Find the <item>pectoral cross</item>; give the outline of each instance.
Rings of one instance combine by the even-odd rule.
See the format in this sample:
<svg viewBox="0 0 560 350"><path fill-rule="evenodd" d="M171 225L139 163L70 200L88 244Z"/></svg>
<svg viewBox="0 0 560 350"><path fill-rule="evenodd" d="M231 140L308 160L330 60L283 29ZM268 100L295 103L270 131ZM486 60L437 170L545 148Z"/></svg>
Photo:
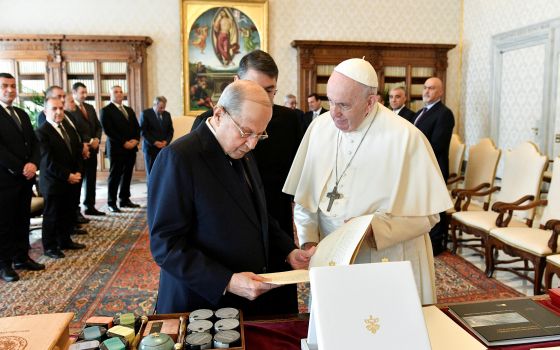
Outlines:
<svg viewBox="0 0 560 350"><path fill-rule="evenodd" d="M335 185L332 191L327 193L327 197L329 198L329 203L327 208L327 212L331 212L330 211L335 200L342 198L342 194L338 192L337 191L337 186Z"/></svg>

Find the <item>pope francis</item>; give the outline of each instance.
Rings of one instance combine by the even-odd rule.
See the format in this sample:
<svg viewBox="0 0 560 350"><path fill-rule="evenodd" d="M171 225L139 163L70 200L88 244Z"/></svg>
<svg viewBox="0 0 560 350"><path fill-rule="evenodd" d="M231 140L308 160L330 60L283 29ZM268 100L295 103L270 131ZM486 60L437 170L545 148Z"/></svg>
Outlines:
<svg viewBox="0 0 560 350"><path fill-rule="evenodd" d="M345 222L355 217L374 213L371 229L356 258L356 263L380 262L384 259L391 261L411 261L418 293L423 304L436 303L434 266L429 231L439 220L439 214L452 206L445 184L429 142L418 129L377 102L376 97L378 84L377 75L371 64L363 59L347 59L336 66L328 81L327 92L330 110L314 120L305 134L283 189L285 193L295 195L294 217L300 243L303 249L308 249Z"/></svg>

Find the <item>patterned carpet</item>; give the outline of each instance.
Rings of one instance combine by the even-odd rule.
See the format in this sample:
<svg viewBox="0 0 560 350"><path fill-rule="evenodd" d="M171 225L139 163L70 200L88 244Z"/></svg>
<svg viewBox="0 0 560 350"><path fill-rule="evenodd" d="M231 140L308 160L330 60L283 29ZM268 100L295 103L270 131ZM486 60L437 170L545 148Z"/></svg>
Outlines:
<svg viewBox="0 0 560 350"><path fill-rule="evenodd" d="M14 283L0 282L0 316L62 312L74 312L75 316L71 326L72 330L79 329L83 320L94 314L113 315L117 312L132 311L142 314L151 313L155 298L159 273L150 256L146 220L146 208L139 209L126 209L122 213L96 218L86 226L90 234L83 236L72 236L75 241L86 244L87 249L76 251L65 251L66 258L57 260L42 256L42 248L40 242L32 245L31 256L47 266L46 270L37 272L20 271L21 281Z"/></svg>
<svg viewBox="0 0 560 350"><path fill-rule="evenodd" d="M461 257L452 254L448 252L444 252L435 258L436 282L436 291L438 303L443 304L447 303L506 298L524 296L524 294L518 292L512 288L503 284L494 278L487 278L483 272L475 266Z"/></svg>
<svg viewBox="0 0 560 350"><path fill-rule="evenodd" d="M95 218L88 226L89 236L73 236L76 241L86 244L87 248L82 251L66 251L67 258L56 260L41 256L42 248L39 243L32 246L31 255L47 265L46 271L38 272L21 271L21 281L14 283L0 282L0 317L28 314L63 312L75 312L75 317L71 325L71 333L76 333L86 319L92 315L113 315L119 312L134 312L138 314L152 314L158 287L159 271L152 259L149 249L149 240L144 209L131 209L119 214L111 214L100 219ZM489 279L476 267L462 258L448 253L444 253L435 258L438 303L444 303L512 297L523 295L493 279ZM299 285L300 312L307 312L305 303L309 290L308 285Z"/></svg>

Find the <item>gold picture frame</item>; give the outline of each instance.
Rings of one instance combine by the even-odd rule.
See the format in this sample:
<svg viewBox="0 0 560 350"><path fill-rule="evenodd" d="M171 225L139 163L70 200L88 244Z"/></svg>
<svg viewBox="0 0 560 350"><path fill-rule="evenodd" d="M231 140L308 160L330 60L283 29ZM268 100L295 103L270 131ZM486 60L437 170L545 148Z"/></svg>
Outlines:
<svg viewBox="0 0 560 350"><path fill-rule="evenodd" d="M196 116L211 108L217 101L221 92L233 79L237 71L240 58L247 53L256 49L267 51L268 37L268 0L222 1L182 0L182 31L183 69L184 114L188 116Z"/></svg>

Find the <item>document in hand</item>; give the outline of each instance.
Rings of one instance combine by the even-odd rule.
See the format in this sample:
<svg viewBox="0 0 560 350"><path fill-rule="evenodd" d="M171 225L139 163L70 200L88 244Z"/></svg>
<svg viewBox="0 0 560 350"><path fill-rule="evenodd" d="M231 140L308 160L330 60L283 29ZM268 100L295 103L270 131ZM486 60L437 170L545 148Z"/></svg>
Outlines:
<svg viewBox="0 0 560 350"><path fill-rule="evenodd" d="M315 267L310 270L312 304L310 328L307 341L308 346L316 344L319 350L350 349L431 349L428 333L413 276L410 261L341 266Z"/></svg>
<svg viewBox="0 0 560 350"><path fill-rule="evenodd" d="M310 261L310 267L349 265L353 263L356 255L365 237L367 231L373 218L373 215L366 215L354 218L343 225L320 241L315 252ZM294 270L276 273L264 274L259 275L269 279L268 283L275 284L290 284L304 282L309 282L309 275L307 270Z"/></svg>

